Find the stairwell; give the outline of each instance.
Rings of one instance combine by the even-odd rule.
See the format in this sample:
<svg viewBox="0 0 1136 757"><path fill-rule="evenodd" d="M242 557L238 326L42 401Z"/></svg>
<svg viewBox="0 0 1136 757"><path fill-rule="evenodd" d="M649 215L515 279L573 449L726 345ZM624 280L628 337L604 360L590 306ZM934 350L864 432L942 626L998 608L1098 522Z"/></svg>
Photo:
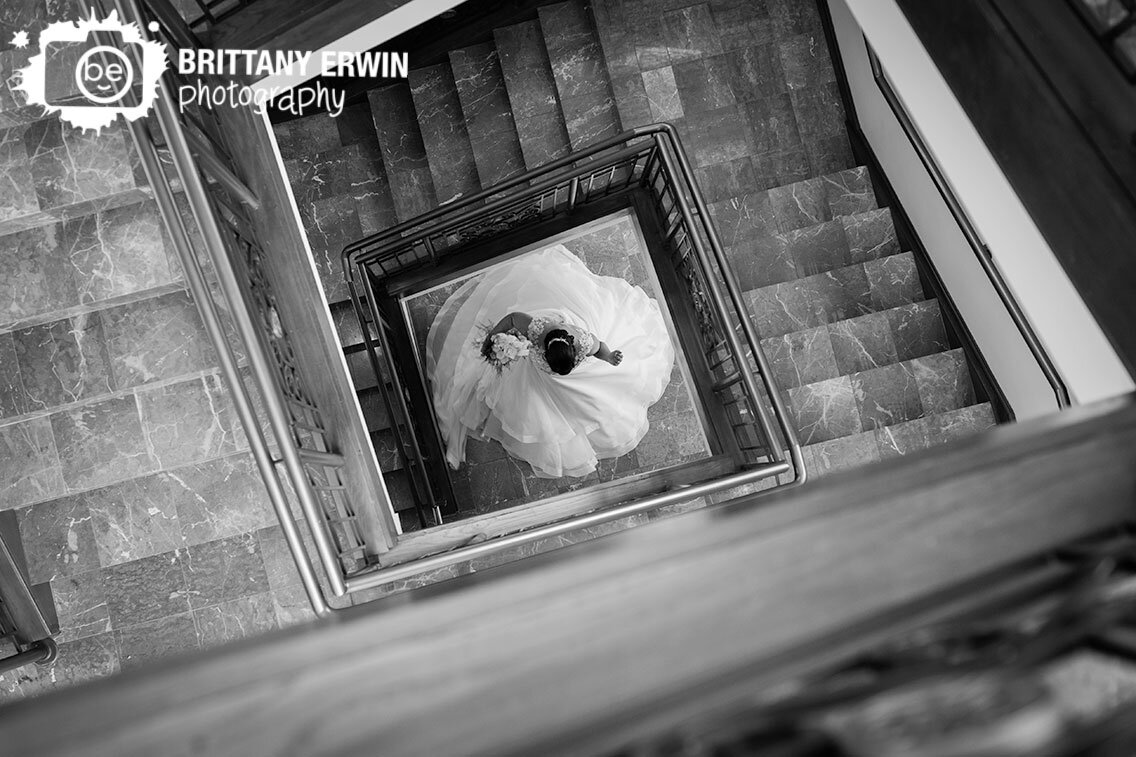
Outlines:
<svg viewBox="0 0 1136 757"><path fill-rule="evenodd" d="M936 301L928 298L912 253L900 248L889 210L878 207L867 168L854 166L843 124L843 113L818 19L810 3L655 0L571 2L539 6L533 19L493 30L493 41L450 51L447 61L412 70L408 81L380 84L336 120L322 114L277 124L277 137L336 323L396 506L409 507L409 495L349 302L338 258L342 247L360 237L404 221L634 126L660 121L675 123L696 166L699 181L741 285L777 380L786 397L813 476L933 446L994 424L991 406L977 399L964 354L949 336Z"/></svg>
<svg viewBox="0 0 1136 757"><path fill-rule="evenodd" d="M52 668L27 666L0 676L0 701L29 696L310 619L312 615L218 369L218 363L150 195L128 132L118 122L99 133L79 131L29 105L14 87L14 70L26 65L30 50L10 47L15 30L39 33L42 23L72 14L69 4L18 0L5 4L0 42L0 395L0 512L15 514L31 585L50 589L60 626L58 660ZM0 657L11 652L9 639L0 638Z"/></svg>
<svg viewBox="0 0 1136 757"><path fill-rule="evenodd" d="M952 336L912 253L900 247L888 209L878 207L867 171L853 164L812 5L785 0L633 0L590 5L563 3L542 8L535 19L495 31L494 42L455 52L448 62L414 72L408 87L392 85L336 122L315 118L279 126L336 323L358 378L368 374L337 270L342 244L632 125L667 119L680 127L749 302L752 317L793 414L813 476L949 442L994 423L993 412L975 390L965 356ZM13 30L51 16L68 4L14 1L0 15L0 375L0 510L16 515L33 582L51 590L62 629L59 662L51 669L26 668L0 677L0 701L41 693L305 620L310 616L201 328L125 135L119 128L87 137L23 106L8 76L24 55L7 47ZM540 542L383 588L381 594L487 567L646 521L641 517ZM1112 696L1119 681L1112 659L1069 667L1069 681ZM360 383L361 397L385 470L395 458L377 391Z"/></svg>
<svg viewBox="0 0 1136 757"><path fill-rule="evenodd" d="M603 2L545 5L528 21L495 30L492 42L452 51L447 60L377 89L337 119L316 116L277 125L277 135L319 271L384 470L396 464L388 427L346 295L339 255L345 244L632 126L665 119L678 126L751 305L751 314L794 413L812 473L821 473L937 444L993 423L988 404L977 402L962 355L950 339L908 253L899 248L887 209L877 209L865 170L854 167L820 29L809 2L740 0ZM51 585L62 630L59 662L49 671L29 667L0 677L0 696L26 696L305 620L311 615L232 410L212 352L123 130L84 135L25 106L10 77L27 59L0 36L0 338L0 509L16 512L33 583ZM386 588L384 592L477 569L631 525L628 521L561 537ZM40 2L19 0L18 24L45 18ZM393 497L400 502L398 475L388 475Z"/></svg>

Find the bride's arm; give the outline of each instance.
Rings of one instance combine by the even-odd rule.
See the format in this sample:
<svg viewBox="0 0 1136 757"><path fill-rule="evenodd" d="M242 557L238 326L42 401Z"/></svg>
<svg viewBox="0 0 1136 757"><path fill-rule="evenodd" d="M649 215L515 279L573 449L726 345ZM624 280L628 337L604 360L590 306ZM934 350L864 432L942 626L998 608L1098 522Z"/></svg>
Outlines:
<svg viewBox="0 0 1136 757"><path fill-rule="evenodd" d="M514 329L522 334L526 334L533 317L521 312L511 312L502 318L488 333L488 337Z"/></svg>
<svg viewBox="0 0 1136 757"><path fill-rule="evenodd" d="M623 358L622 352L618 350L611 350L606 343L596 339L597 347L594 356L609 363L614 366L619 365Z"/></svg>

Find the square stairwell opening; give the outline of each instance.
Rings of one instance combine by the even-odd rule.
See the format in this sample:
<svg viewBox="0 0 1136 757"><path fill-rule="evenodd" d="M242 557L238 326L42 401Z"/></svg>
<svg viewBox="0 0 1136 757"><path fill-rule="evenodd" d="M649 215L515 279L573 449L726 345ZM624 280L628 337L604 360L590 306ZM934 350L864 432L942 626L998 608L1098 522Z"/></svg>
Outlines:
<svg viewBox="0 0 1136 757"><path fill-rule="evenodd" d="M705 476L705 471L719 469L721 445L696 387L691 367L683 351L673 315L636 216L631 210L623 210L502 256L491 267L510 266L524 255L562 245L596 274L619 278L641 289L660 305L671 344L676 346L676 358L665 393L646 410L650 429L634 449L619 457L600 459L596 470L584 476L543 477L534 472L530 464L510 455L499 442L469 437L462 466L447 470L455 497L456 511L445 519L450 521L494 512L571 493L583 493L600 484L610 484L601 491L589 493L595 506L610 504L619 493L617 482L667 469L685 468L682 478ZM478 266L443 282L399 298L399 308L412 343L416 371L427 374L427 336L445 302L467 284L475 284L487 274L487 268ZM388 480L406 475L405 471L387 473ZM383 433L384 442L393 441L390 429Z"/></svg>
<svg viewBox="0 0 1136 757"><path fill-rule="evenodd" d="M398 565L444 552L455 559L463 546L492 541L482 551L617 521L630 526L661 509L686 509L753 491L800 483L804 469L782 396L774 384L737 282L693 178L693 170L673 128L660 124L623 134L347 245L342 254L361 346L348 357L377 458L402 537L383 557L382 565ZM431 324L450 295L530 264L556 246L548 266L563 265L563 277L579 282L600 279L655 309L654 350L673 350L677 358L666 382L638 396L649 423L631 425L645 436L609 437L595 472L589 465L553 469L579 472L575 478L541 478L515 449L475 440L454 471L447 464L447 444L437 410L460 405L435 401L425 356ZM464 329L489 326L488 310L479 306L462 314ZM533 303L503 306L508 311L557 309ZM475 418L472 437L483 429ZM619 320L608 318L613 335ZM541 367L530 359L524 369Z"/></svg>

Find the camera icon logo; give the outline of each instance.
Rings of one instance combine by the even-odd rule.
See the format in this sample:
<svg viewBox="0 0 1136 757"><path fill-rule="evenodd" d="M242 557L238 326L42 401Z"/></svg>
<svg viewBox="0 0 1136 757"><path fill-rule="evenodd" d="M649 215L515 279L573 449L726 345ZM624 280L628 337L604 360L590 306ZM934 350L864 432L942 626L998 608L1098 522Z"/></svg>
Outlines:
<svg viewBox="0 0 1136 757"><path fill-rule="evenodd" d="M98 107L115 106L123 102L135 81L135 67L130 54L137 45L125 43L120 34L107 32L96 37L93 33L83 42L65 41L46 44L44 51L46 66L45 97L49 105L79 107Z"/></svg>
<svg viewBox="0 0 1136 757"><path fill-rule="evenodd" d="M158 80L168 65L164 46L159 42L146 40L136 25L121 23L113 12L107 19L99 20L93 15L86 21L53 23L40 34L40 54L32 57L28 66L20 71L22 81L16 86L28 94L28 102L40 104L49 112L59 111L60 118L84 129L99 129L111 123L121 114L128 120L136 120L148 112L156 95Z"/></svg>
<svg viewBox="0 0 1136 757"><path fill-rule="evenodd" d="M95 105L107 105L122 101L134 80L134 69L129 59L121 50L108 46L101 46L85 52L76 66L75 79L80 92Z"/></svg>

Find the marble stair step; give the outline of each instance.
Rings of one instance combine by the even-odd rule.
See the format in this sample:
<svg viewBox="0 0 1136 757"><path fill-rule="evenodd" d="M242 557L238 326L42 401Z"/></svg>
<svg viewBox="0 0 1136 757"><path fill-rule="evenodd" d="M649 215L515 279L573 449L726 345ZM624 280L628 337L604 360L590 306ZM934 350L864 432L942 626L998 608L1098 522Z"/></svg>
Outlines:
<svg viewBox="0 0 1136 757"><path fill-rule="evenodd" d="M975 403L975 394L966 359L960 348L783 390L802 445L818 443L875 430L966 407Z"/></svg>
<svg viewBox="0 0 1136 757"><path fill-rule="evenodd" d="M980 403L881 428L806 446L803 450L806 467L811 475L819 478L835 472L928 449L976 434L995 426L996 422L990 403Z"/></svg>
<svg viewBox="0 0 1136 757"><path fill-rule="evenodd" d="M368 431L374 433L389 430L391 425L386 406L379 388L377 386L356 392Z"/></svg>
<svg viewBox="0 0 1136 757"><path fill-rule="evenodd" d="M64 124L54 117L40 120L0 129L0 173L5 179L0 186L0 236L55 224L64 219L116 208L146 200L151 195L126 129L116 124L96 135Z"/></svg>
<svg viewBox="0 0 1136 757"><path fill-rule="evenodd" d="M346 299L329 305L333 323L341 345L345 351L355 351L363 348L363 337L362 330L351 301Z"/></svg>
<svg viewBox="0 0 1136 757"><path fill-rule="evenodd" d="M147 200L70 218L64 221L0 236L0 332L12 331L88 314L145 300L185 288L181 266L166 236L156 205Z"/></svg>
<svg viewBox="0 0 1136 757"><path fill-rule="evenodd" d="M744 290L754 289L896 254L901 251L889 209L872 209L782 233L767 234L756 230L740 229L735 225L727 226L723 238L727 255ZM719 210L719 217L732 220L724 211Z"/></svg>
<svg viewBox="0 0 1136 757"><path fill-rule="evenodd" d="M760 338L768 339L926 300L912 253L905 252L755 289L743 293Z"/></svg>
<svg viewBox="0 0 1136 757"><path fill-rule="evenodd" d="M368 99L396 215L398 222L404 222L432 210L437 204L436 191L409 85L405 81L372 90L368 93Z"/></svg>
<svg viewBox="0 0 1136 757"><path fill-rule="evenodd" d="M371 439L381 471L388 473L404 469L403 461L397 450L397 445L393 430L389 428L371 432Z"/></svg>
<svg viewBox="0 0 1136 757"><path fill-rule="evenodd" d="M539 21L533 20L494 30L494 38L526 168L532 169L568 154L571 149L547 49Z"/></svg>
<svg viewBox="0 0 1136 757"><path fill-rule="evenodd" d="M650 36L648 29L661 30L664 22L660 16L644 17L641 6L616 0L599 0L591 3L597 36L600 42L622 128L627 129L648 124L657 120L658 113L652 111L644 83L637 47L644 37ZM658 67L653 66L647 76L658 78ZM655 52L667 56L665 45L654 48ZM651 63L646 59L650 53L645 52L644 63Z"/></svg>
<svg viewBox="0 0 1136 757"><path fill-rule="evenodd" d="M481 185L484 189L525 171L525 164L518 132L497 51L493 43L483 43L450 52L449 58Z"/></svg>
<svg viewBox="0 0 1136 757"><path fill-rule="evenodd" d="M438 201L442 204L473 194L481 189L477 167L452 71L448 64L441 63L411 71L409 75L410 88L421 134Z"/></svg>
<svg viewBox="0 0 1136 757"><path fill-rule="evenodd" d="M839 218L877 209L877 202L866 167L860 166L772 188L746 193L712 202L710 208L724 240L731 236L757 233L767 236L777 233L785 233Z"/></svg>
<svg viewBox="0 0 1136 757"><path fill-rule="evenodd" d="M619 133L622 129L602 49L590 13L582 3L572 0L538 8L538 15L567 131L572 149L576 150Z"/></svg>
<svg viewBox="0 0 1136 757"><path fill-rule="evenodd" d="M292 130L276 133L282 156L287 155L284 164L319 277L329 304L347 300L348 290L343 272L341 252L346 245L398 222L390 182L369 109L361 104L348 109L334 121L326 113L285 123Z"/></svg>
<svg viewBox="0 0 1136 757"><path fill-rule="evenodd" d="M414 510L414 499L411 481L405 468L391 471L384 471L383 478L392 507L396 513L408 512L413 516ZM417 519L413 517L415 529L417 526Z"/></svg>
<svg viewBox="0 0 1136 757"><path fill-rule="evenodd" d="M828 220L864 212L878 207L868 170L865 166L859 166L765 190L769 199L776 231L783 233Z"/></svg>
<svg viewBox="0 0 1136 757"><path fill-rule="evenodd" d="M761 345L778 386L783 390L893 364L950 350L938 300L930 299L761 340Z"/></svg>
<svg viewBox="0 0 1136 757"><path fill-rule="evenodd" d="M342 271L341 252L345 245L396 224L398 219L382 153L368 102L348 106L336 119L322 113L274 125L274 132L326 297L331 304L344 301L349 294Z"/></svg>

